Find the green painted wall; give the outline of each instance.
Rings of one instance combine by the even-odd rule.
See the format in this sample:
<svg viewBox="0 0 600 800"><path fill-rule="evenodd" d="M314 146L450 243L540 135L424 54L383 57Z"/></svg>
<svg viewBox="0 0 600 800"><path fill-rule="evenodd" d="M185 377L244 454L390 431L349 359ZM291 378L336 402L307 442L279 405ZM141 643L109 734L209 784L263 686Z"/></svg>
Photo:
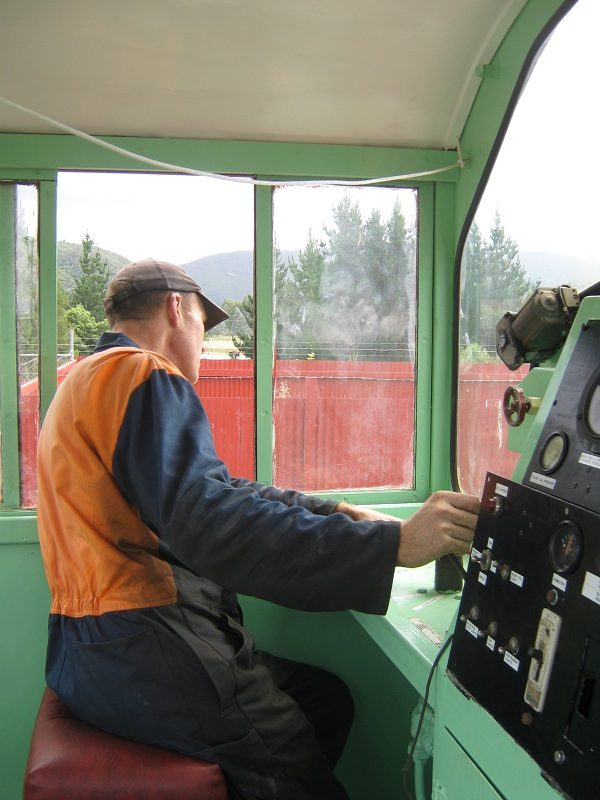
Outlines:
<svg viewBox="0 0 600 800"><path fill-rule="evenodd" d="M33 724L45 682L44 674L49 598L38 546L36 542L7 543L4 534L0 544L0 607L3 613L0 668L0 794L4 800L18 800L22 795L22 778ZM2 529L11 525L4 523Z"/></svg>

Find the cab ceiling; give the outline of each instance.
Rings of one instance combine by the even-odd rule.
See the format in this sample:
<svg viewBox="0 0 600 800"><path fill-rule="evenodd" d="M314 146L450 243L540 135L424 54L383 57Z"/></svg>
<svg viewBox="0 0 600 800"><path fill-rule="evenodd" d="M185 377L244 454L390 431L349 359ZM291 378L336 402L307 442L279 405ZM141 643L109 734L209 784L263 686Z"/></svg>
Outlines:
<svg viewBox="0 0 600 800"><path fill-rule="evenodd" d="M489 61L526 0L189 0L3 0L0 33L0 96L90 134L213 139L355 144L439 148L455 147L479 84L475 69ZM0 132L60 132L50 123L0 102Z"/></svg>

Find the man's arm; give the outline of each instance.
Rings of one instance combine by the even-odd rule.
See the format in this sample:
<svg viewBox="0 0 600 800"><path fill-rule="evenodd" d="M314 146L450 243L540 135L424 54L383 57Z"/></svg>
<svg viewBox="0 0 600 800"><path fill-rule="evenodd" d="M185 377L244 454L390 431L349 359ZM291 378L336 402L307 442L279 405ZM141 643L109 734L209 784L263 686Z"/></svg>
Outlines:
<svg viewBox="0 0 600 800"><path fill-rule="evenodd" d="M306 509L316 514L326 516L337 510L337 501L333 500L326 500L314 495L308 495L301 492L287 489L282 489L243 478L232 478L231 483L238 488L247 487L253 488L261 498L280 502L289 507L298 506Z"/></svg>
<svg viewBox="0 0 600 800"><path fill-rule="evenodd" d="M112 460L112 475L123 494L162 542L162 556L173 559L226 588L300 609L330 611L352 608L370 613L386 613L398 546L399 528L397 521L355 521L343 514L316 514L301 505L290 505L261 496L252 483L236 486L214 451L209 422L199 400L188 380L158 368L132 393L122 422Z"/></svg>
<svg viewBox="0 0 600 800"><path fill-rule="evenodd" d="M401 522L394 516L341 501L323 500L317 497L290 490L283 490L243 479L235 479L231 482L238 486L249 486L255 489L261 497L282 502L288 506L299 505L315 513L325 515L337 512L342 513L356 521L389 521L402 526L397 557L397 566L417 567L448 554L462 555L468 552L477 520L479 501L477 497L457 492L439 491L431 495L418 511L408 519Z"/></svg>
<svg viewBox="0 0 600 800"><path fill-rule="evenodd" d="M401 531L397 561L397 566L418 567L447 554L463 555L468 552L477 520L479 501L477 497L467 494L445 491L438 491L431 495L416 513L401 523ZM395 518L389 515L341 502L337 505L336 510L347 515L356 520L386 520L399 522Z"/></svg>

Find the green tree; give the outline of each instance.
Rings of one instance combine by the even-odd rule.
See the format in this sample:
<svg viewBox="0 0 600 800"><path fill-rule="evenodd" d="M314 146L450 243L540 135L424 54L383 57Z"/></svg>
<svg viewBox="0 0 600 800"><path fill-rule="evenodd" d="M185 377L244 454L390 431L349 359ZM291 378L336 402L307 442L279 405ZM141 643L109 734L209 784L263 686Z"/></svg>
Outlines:
<svg viewBox="0 0 600 800"><path fill-rule="evenodd" d="M356 293L363 278L364 274L363 221L358 202L353 202L347 193L340 202L333 210L334 227L330 228L323 228L329 240L327 249L328 261L327 268L328 290L337 296L338 300L351 297Z"/></svg>
<svg viewBox="0 0 600 800"><path fill-rule="evenodd" d="M57 281L57 335L58 351L64 353L69 343L69 325L67 317L67 311L69 307L69 297L68 293L64 287L62 279L59 274Z"/></svg>
<svg viewBox="0 0 600 800"><path fill-rule="evenodd" d="M19 366L20 380L25 381L37 376L37 355L39 347L39 315L38 268L37 239L32 236L28 235L23 210L19 208L18 225L18 237L16 250L17 318L18 350L20 357Z"/></svg>
<svg viewBox="0 0 600 800"><path fill-rule="evenodd" d="M308 240L296 259L289 259L285 265L277 252L274 266L276 299L277 339L281 355L306 358L307 352L313 352L319 358L398 358L401 351L406 352L407 344L414 340L414 236L409 232L398 202L388 220L382 219L381 212L375 209L364 222L358 203L347 193L332 210L333 225L324 228L324 241L320 241L309 230Z"/></svg>
<svg viewBox="0 0 600 800"><path fill-rule="evenodd" d="M100 322L96 321L88 310L80 304L78 304L67 309L65 315L68 328L73 329L74 333L74 343L75 355L87 355L93 352L97 340L100 334L108 328L108 324L105 319Z"/></svg>
<svg viewBox="0 0 600 800"><path fill-rule="evenodd" d="M390 356L409 360L414 357L416 322L416 236L410 229L402 212L400 202L396 200L386 227L386 256L385 281L381 284L384 288L380 296L382 320L381 325L381 333L387 336L392 347Z"/></svg>
<svg viewBox="0 0 600 800"><path fill-rule="evenodd" d="M322 280L325 264L324 243L319 242L314 238L309 228L308 239L304 249L298 253L298 263L293 259L289 259L288 266L294 284L299 294L299 298L307 305L317 303L320 297Z"/></svg>
<svg viewBox="0 0 600 800"><path fill-rule="evenodd" d="M399 202L397 199L386 227L386 273L387 289L383 289L383 299L390 311L394 308L405 308L414 302L414 286L416 262L415 255L415 237L409 230ZM398 287L398 294L389 291L389 286Z"/></svg>
<svg viewBox="0 0 600 800"><path fill-rule="evenodd" d="M96 322L102 322L105 318L103 302L108 284L109 276L108 262L102 258L98 249L93 253L94 241L87 232L82 240L79 264L82 273L75 279L75 286L70 296L70 306L82 305L92 316Z"/></svg>
<svg viewBox="0 0 600 800"><path fill-rule="evenodd" d="M461 277L461 305L462 345L479 342L481 338L481 329L480 306L481 293L484 289L485 277L485 248L479 227L475 221L471 227L464 247Z"/></svg>
<svg viewBox="0 0 600 800"><path fill-rule="evenodd" d="M467 239L463 256L461 304L462 330L462 346L479 345L489 352L495 352L496 324L505 312L518 310L528 295L535 290L537 283L529 279L520 260L518 244L507 235L498 212L495 213L487 241L483 239L478 226L474 223Z"/></svg>
<svg viewBox="0 0 600 800"><path fill-rule="evenodd" d="M233 343L237 350L249 358L254 358L254 301L252 293L248 293L239 301L237 301L226 298L223 303L224 308L230 316L226 323L227 329L231 332Z"/></svg>
<svg viewBox="0 0 600 800"><path fill-rule="evenodd" d="M290 264L295 263L291 257L287 262L283 260L280 250L275 242L273 253L274 299L274 318L277 332L276 339L278 347L285 346L289 339L298 335L299 331L297 322L299 301L297 289L293 281L290 270Z"/></svg>
<svg viewBox="0 0 600 800"><path fill-rule="evenodd" d="M329 307L336 309L335 328L321 315L319 323L323 332L327 327L334 335L335 349L341 358L398 358L410 355L414 338L414 241L408 230L400 205L396 203L389 219L384 220L376 208L363 223L358 204L346 196L333 211L334 227L324 229L329 239L327 248L328 260L325 271L324 296L330 299Z"/></svg>
<svg viewBox="0 0 600 800"><path fill-rule="evenodd" d="M293 346L295 354L304 359L309 352L319 353L319 345L315 340L315 333L318 321L323 314L322 297L322 284L326 261L324 250L324 243L316 241L310 229L305 247L298 253L298 260L288 259L288 273L290 277L286 287L284 304L287 314L287 338ZM279 339L282 333L278 326Z"/></svg>
<svg viewBox="0 0 600 800"><path fill-rule="evenodd" d="M520 305L528 293L535 289L535 284L527 278L526 272L520 261L518 244L507 235L498 212L496 212L489 236L489 240L484 247L485 275L489 289L488 294L501 298L504 302L508 301Z"/></svg>

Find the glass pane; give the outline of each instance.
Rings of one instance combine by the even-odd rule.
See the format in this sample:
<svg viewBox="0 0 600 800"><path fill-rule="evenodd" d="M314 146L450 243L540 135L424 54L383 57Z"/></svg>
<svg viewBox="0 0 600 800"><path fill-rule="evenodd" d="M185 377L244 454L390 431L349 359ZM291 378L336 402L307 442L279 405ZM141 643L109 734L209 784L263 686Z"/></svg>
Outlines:
<svg viewBox="0 0 600 800"><path fill-rule="evenodd" d="M15 240L17 335L18 365L21 504L23 508L34 507L36 502L37 484L36 451L39 428L39 385L38 381L39 359L39 267L38 244L38 188L32 185L17 185L16 190L17 211Z"/></svg>
<svg viewBox="0 0 600 800"><path fill-rule="evenodd" d="M536 286L553 288L567 283L580 291L600 279L600 261L597 244L597 186L600 179L600 161L592 157L600 137L600 110L593 101L600 76L596 37L600 24L600 5L593 0L580 0L563 20L541 54L519 102L471 228L463 254L461 273L461 304L457 468L460 487L477 495L481 490L487 469L510 477L519 455L506 449L507 429L501 408L505 387L519 382L528 370L527 365L511 373L495 354L495 325L506 311L517 312ZM560 163L560 173L551 167Z"/></svg>
<svg viewBox="0 0 600 800"><path fill-rule="evenodd" d="M58 318L59 382L76 360L89 354L105 325L102 302L108 280L122 265L150 256L182 265L199 283L209 298L231 310L232 319L207 333L205 356L196 388L211 422L217 451L234 475L253 476L255 471L254 442L253 273L254 253L254 199L253 186L191 176L100 173L60 173L58 184L58 281L59 301Z"/></svg>
<svg viewBox="0 0 600 800"><path fill-rule="evenodd" d="M288 187L274 191L274 296L275 322L274 425L275 431L274 480L277 486L295 486L307 491L388 487L405 488L413 486L414 434L414 384L416 301L416 192L409 189L374 188Z"/></svg>

